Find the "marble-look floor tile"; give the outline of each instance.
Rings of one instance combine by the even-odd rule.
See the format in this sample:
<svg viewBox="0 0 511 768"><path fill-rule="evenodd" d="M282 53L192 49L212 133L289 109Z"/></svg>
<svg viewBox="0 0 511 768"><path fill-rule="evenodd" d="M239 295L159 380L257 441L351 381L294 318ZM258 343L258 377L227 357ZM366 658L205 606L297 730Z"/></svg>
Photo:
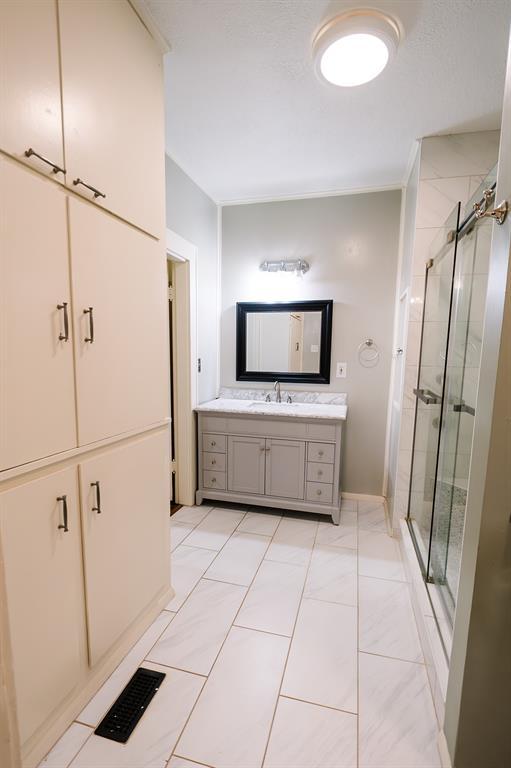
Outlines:
<svg viewBox="0 0 511 768"><path fill-rule="evenodd" d="M252 581L270 543L270 537L249 533L240 533L236 530L205 574L205 578L228 582L234 584L249 586Z"/></svg>
<svg viewBox="0 0 511 768"><path fill-rule="evenodd" d="M71 764L71 768L157 768L165 766L173 751L175 744L205 682L203 677L145 662L144 667L164 672L166 676L139 723L126 744L122 744L94 735L90 737Z"/></svg>
<svg viewBox="0 0 511 768"><path fill-rule="evenodd" d="M375 501L359 501L358 506L358 528L365 530L371 530L386 533L387 529L384 507L383 503Z"/></svg>
<svg viewBox="0 0 511 768"><path fill-rule="evenodd" d="M98 724L129 681L146 656L173 619L175 614L164 610L155 620L129 652L123 660L78 716L76 720L94 727Z"/></svg>
<svg viewBox="0 0 511 768"><path fill-rule="evenodd" d="M204 766L202 765L188 760L174 755L167 764L167 768L204 768Z"/></svg>
<svg viewBox="0 0 511 768"><path fill-rule="evenodd" d="M359 574L361 575L392 580L405 581L405 575L399 549L398 541L387 534L374 531L359 530Z"/></svg>
<svg viewBox="0 0 511 768"><path fill-rule="evenodd" d="M357 713L357 608L315 600L304 599L301 604L296 627L292 642L282 688L282 694L309 702Z"/></svg>
<svg viewBox="0 0 511 768"><path fill-rule="evenodd" d="M316 545L325 545L329 546L356 549L358 545L357 512L350 511L344 513L341 509L341 518L340 525L336 526L330 522L319 522L319 525L316 538Z"/></svg>
<svg viewBox="0 0 511 768"><path fill-rule="evenodd" d="M353 606L357 604L357 553L354 549L316 545L314 548L305 586L304 597L344 604Z"/></svg>
<svg viewBox="0 0 511 768"><path fill-rule="evenodd" d="M360 667L359 768L441 768L436 742L438 728L425 668L419 664L360 653Z"/></svg>
<svg viewBox="0 0 511 768"><path fill-rule="evenodd" d="M198 506L183 506L171 516L171 525L176 524L185 524L194 527L200 523L213 508L212 506L204 505Z"/></svg>
<svg viewBox="0 0 511 768"><path fill-rule="evenodd" d="M217 555L217 551L193 547L186 545L180 545L173 553L171 559L171 583L176 595L166 606L167 610L176 611L179 609L199 580Z"/></svg>
<svg viewBox="0 0 511 768"><path fill-rule="evenodd" d="M280 697L277 708L263 768L357 768L357 719L356 715L346 713L295 700Z"/></svg>
<svg viewBox="0 0 511 768"><path fill-rule="evenodd" d="M233 627L222 649L193 712L175 750L176 754L196 762L223 768L260 768L270 729L289 644L287 638L241 628Z"/></svg>
<svg viewBox="0 0 511 768"><path fill-rule="evenodd" d="M93 732L93 728L75 722L71 724L63 735L48 754L41 762L38 768L66 768L76 755Z"/></svg>
<svg viewBox="0 0 511 768"><path fill-rule="evenodd" d="M407 583L360 576L359 582L359 650L415 662L422 662L423 658Z"/></svg>
<svg viewBox="0 0 511 768"><path fill-rule="evenodd" d="M202 579L198 584L169 627L160 638L147 657L152 662L203 675L208 675L246 593L246 588L220 582Z"/></svg>
<svg viewBox="0 0 511 768"><path fill-rule="evenodd" d="M236 619L235 623L241 626L284 635L291 636L299 606L307 570L306 566L300 566L269 561L264 561L261 566Z"/></svg>
<svg viewBox="0 0 511 768"><path fill-rule="evenodd" d="M318 525L316 521L307 520L296 518L284 517L278 527L265 557L269 560L300 565L308 565L311 551L313 546Z"/></svg>
<svg viewBox="0 0 511 768"><path fill-rule="evenodd" d="M187 539L188 546L200 547L213 550L220 550L224 545L237 527L245 515L245 511L221 508L214 508L193 531Z"/></svg>
<svg viewBox="0 0 511 768"><path fill-rule="evenodd" d="M175 550L188 536L193 530L195 526L187 524L171 523L170 530L170 536L171 552Z"/></svg>
<svg viewBox="0 0 511 768"><path fill-rule="evenodd" d="M238 527L237 531L242 532L258 534L269 536L273 536L283 516L275 512L270 512L262 509L259 511L249 511Z"/></svg>

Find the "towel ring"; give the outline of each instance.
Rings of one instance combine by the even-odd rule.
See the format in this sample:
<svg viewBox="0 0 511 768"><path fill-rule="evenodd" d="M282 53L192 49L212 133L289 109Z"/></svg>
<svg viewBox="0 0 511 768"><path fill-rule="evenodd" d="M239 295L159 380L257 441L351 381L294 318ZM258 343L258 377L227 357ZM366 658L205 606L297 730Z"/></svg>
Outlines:
<svg viewBox="0 0 511 768"><path fill-rule="evenodd" d="M358 350L358 359L360 364L364 367L369 368L374 367L378 364L380 356L380 352L378 347L372 338L368 338L359 345Z"/></svg>

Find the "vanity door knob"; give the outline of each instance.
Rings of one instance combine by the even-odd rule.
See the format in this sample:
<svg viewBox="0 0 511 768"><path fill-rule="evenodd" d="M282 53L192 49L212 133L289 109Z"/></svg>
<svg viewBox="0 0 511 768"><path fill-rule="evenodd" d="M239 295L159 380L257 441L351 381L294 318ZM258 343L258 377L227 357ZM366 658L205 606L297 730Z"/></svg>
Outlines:
<svg viewBox="0 0 511 768"><path fill-rule="evenodd" d="M319 450L318 453L318 454L320 457L323 456L324 453L323 450Z"/></svg>
<svg viewBox="0 0 511 768"><path fill-rule="evenodd" d="M213 447L216 446L216 441L212 441L211 444Z"/></svg>
<svg viewBox="0 0 511 768"><path fill-rule="evenodd" d="M318 475L320 478L323 474L323 471L322 470L318 470Z"/></svg>
<svg viewBox="0 0 511 768"><path fill-rule="evenodd" d="M322 491L319 489L317 489L317 494L318 496L322 495Z"/></svg>
<svg viewBox="0 0 511 768"><path fill-rule="evenodd" d="M214 477L211 479L212 483L216 483L217 480L216 477Z"/></svg>
<svg viewBox="0 0 511 768"><path fill-rule="evenodd" d="M213 459L211 463L212 465L216 465L217 461L216 463L216 459Z"/></svg>

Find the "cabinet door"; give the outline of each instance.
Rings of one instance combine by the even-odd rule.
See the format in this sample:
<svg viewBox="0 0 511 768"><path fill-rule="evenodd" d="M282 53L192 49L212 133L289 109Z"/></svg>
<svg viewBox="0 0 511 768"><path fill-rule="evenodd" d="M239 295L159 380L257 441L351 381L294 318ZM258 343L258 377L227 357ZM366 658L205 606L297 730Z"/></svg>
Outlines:
<svg viewBox="0 0 511 768"><path fill-rule="evenodd" d="M73 301L75 317L75 359L77 383L78 433L80 446L161 421L167 417L169 408L168 311L165 255L159 242L88 204L72 198L69 202Z"/></svg>
<svg viewBox="0 0 511 768"><path fill-rule="evenodd" d="M0 468L4 469L59 452L76 446L75 408L72 340L64 341L64 313L70 311L70 293L65 195L59 187L5 158L0 158Z"/></svg>
<svg viewBox="0 0 511 768"><path fill-rule="evenodd" d="M11 644L20 739L22 743L26 742L73 690L79 681L85 665L85 623L76 468L68 468L0 494L0 534L7 598L6 604ZM67 532L60 528L65 522L62 496L66 497L68 519Z"/></svg>
<svg viewBox="0 0 511 768"><path fill-rule="evenodd" d="M24 153L31 148L61 169L64 164L63 155L61 100L57 15L56 0L2 0L0 6L0 147L3 151L31 164L34 168L59 180L65 180L62 173L54 174L52 166L33 155L27 159Z"/></svg>
<svg viewBox="0 0 511 768"><path fill-rule="evenodd" d="M168 431L164 431L130 442L82 463L80 467L84 553L90 664L94 664L104 655L156 596L168 586L170 575L168 533L170 493L169 482Z"/></svg>
<svg viewBox="0 0 511 768"><path fill-rule="evenodd" d="M59 0L65 145L67 182L76 191L158 237L164 235L164 171L165 159L164 136L164 105L162 57L150 35L126 0ZM78 178L107 196L93 198L94 193L82 185L72 185Z"/></svg>
<svg viewBox="0 0 511 768"><path fill-rule="evenodd" d="M304 499L305 450L305 442L297 441L273 439L266 439L266 495L288 498Z"/></svg>
<svg viewBox="0 0 511 768"><path fill-rule="evenodd" d="M228 436L228 491L245 493L264 494L264 473L266 440L261 438L237 436Z"/></svg>

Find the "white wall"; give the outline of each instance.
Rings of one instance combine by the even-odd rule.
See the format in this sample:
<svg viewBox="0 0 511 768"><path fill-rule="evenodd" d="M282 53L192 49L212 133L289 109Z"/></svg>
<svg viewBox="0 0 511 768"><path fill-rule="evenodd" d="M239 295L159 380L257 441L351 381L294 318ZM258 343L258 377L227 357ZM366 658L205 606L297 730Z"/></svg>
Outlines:
<svg viewBox="0 0 511 768"><path fill-rule="evenodd" d="M232 206L222 208L222 305L221 328L221 385L237 386L235 368L235 306L237 301L282 301L316 299L333 299L332 379L329 385L292 385L292 389L306 389L348 393L349 411L344 455L343 486L345 491L378 495L382 493L389 380L400 217L400 190L374 193ZM273 260L283 258L306 258L312 267L301 279L290 273L261 273L258 265L266 259ZM374 368L363 368L358 361L358 346L367 338L373 338L381 351L380 363ZM348 362L347 379L335 379L335 361ZM249 387L257 386L268 390L268 385L247 383Z"/></svg>
<svg viewBox="0 0 511 768"><path fill-rule="evenodd" d="M167 227L193 243L198 249L197 277L198 281L198 355L202 360L201 372L198 377L198 401L202 402L216 397L218 378L217 361L218 341L218 311L219 307L218 284L218 208L214 201L184 173L170 157L166 156L166 221Z"/></svg>

